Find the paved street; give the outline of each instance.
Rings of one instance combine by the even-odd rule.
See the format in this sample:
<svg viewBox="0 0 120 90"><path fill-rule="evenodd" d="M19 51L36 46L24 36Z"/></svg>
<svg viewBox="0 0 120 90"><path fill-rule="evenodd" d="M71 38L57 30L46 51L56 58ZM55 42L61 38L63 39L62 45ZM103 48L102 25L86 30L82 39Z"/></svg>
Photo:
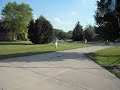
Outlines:
<svg viewBox="0 0 120 90"><path fill-rule="evenodd" d="M0 90L120 90L120 79L119 79L108 71L104 69L94 62L82 54L95 51L106 48L109 48L109 46L92 46L90 47L83 48L79 49L76 49L64 51L50 53L46 54L36 55L31 56L8 59L0 61Z"/></svg>

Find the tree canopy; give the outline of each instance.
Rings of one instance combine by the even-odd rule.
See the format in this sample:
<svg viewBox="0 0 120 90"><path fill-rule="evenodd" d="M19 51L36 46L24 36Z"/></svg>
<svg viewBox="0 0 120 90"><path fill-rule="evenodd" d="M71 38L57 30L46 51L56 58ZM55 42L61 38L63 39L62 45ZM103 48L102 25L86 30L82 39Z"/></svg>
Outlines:
<svg viewBox="0 0 120 90"><path fill-rule="evenodd" d="M24 3L18 4L15 2L10 2L3 8L2 13L2 19L4 22L4 27L8 29L9 29L9 31L11 34L13 38L12 39L12 40L16 40L17 39L16 37L17 33L27 33L28 29L27 28L29 22L32 18L32 10L29 5Z"/></svg>
<svg viewBox="0 0 120 90"><path fill-rule="evenodd" d="M81 25L80 26L80 22L77 22L77 23L73 31L73 38L72 36L73 41L82 41L83 39L83 29Z"/></svg>
<svg viewBox="0 0 120 90"><path fill-rule="evenodd" d="M119 24L120 24L118 21L118 19L119 17L120 20L120 4L119 0L115 0L117 1L116 5L115 10L111 11L109 7L110 7L111 3L111 0L110 0L106 2L104 1L106 0L99 0L101 1L97 1L97 8L95 16L95 20L97 25L98 25L98 28L96 30L98 31L96 31L100 36L101 37L105 40L109 40L113 41L119 38L120 38L120 28ZM100 13L98 12L102 12L104 13L104 17L100 17L99 15ZM117 19L116 17L117 17L118 17Z"/></svg>
<svg viewBox="0 0 120 90"><path fill-rule="evenodd" d="M67 39L67 32L65 32L62 30L58 29L54 29L55 33L55 38L56 36L59 40L63 40L62 39L64 40Z"/></svg>
<svg viewBox="0 0 120 90"><path fill-rule="evenodd" d="M84 38L85 38L89 41L95 40L94 39L96 35L94 27L90 25L89 25L87 26L86 27L84 33Z"/></svg>
<svg viewBox="0 0 120 90"><path fill-rule="evenodd" d="M40 16L35 22L32 20L31 20L28 29L29 27L28 32L28 37L30 40L31 41L33 42L31 43L37 44L41 44L50 43L53 39L53 27L49 21L47 20L42 16Z"/></svg>

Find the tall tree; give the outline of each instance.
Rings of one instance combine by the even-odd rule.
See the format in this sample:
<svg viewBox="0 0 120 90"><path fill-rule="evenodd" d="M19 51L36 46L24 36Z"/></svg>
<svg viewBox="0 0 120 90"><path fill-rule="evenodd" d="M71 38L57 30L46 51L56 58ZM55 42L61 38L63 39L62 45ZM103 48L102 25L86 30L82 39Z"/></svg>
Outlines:
<svg viewBox="0 0 120 90"><path fill-rule="evenodd" d="M36 36L34 33L35 29L35 24L33 19L29 22L28 31L28 37L30 40L31 41L34 43L35 42L33 42Z"/></svg>
<svg viewBox="0 0 120 90"><path fill-rule="evenodd" d="M114 41L115 40L118 38L120 38L120 27L118 21L118 19L119 17L120 20L120 4L119 0L115 0L116 2L116 3L115 7L111 8L112 3L113 4L112 0L99 0L101 1L97 1L97 8L95 16L95 19L96 23L99 27L96 29L99 35L102 36L102 37L105 41L106 39ZM103 13L103 17L101 17L100 12L101 12ZM117 19L116 17L117 17L118 17Z"/></svg>
<svg viewBox="0 0 120 90"><path fill-rule="evenodd" d="M83 30L81 24L80 26L80 22L77 22L77 23L73 31L73 38L72 36L73 41L82 41L83 39Z"/></svg>
<svg viewBox="0 0 120 90"><path fill-rule="evenodd" d="M5 23L4 22L4 27L8 28L10 33L11 33L12 39L12 41L17 39L17 33L27 33L28 29L27 30L27 26L29 22L32 18L32 10L28 4L23 4L25 3L18 4L15 2L10 2L3 8L2 13L2 19L3 19Z"/></svg>
<svg viewBox="0 0 120 90"><path fill-rule="evenodd" d="M30 40L31 41L33 42L31 43L37 44L41 44L50 43L53 39L53 27L49 21L47 20L42 16L39 16L41 17L34 22L33 20L29 22L31 23L29 25L28 29L29 27L28 34L29 34L28 37Z"/></svg>

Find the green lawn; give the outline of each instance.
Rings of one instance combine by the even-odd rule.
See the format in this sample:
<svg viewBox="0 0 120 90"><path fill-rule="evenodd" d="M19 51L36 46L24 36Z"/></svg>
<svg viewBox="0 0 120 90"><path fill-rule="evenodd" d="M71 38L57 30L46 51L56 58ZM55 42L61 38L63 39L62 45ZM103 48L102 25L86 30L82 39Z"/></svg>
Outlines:
<svg viewBox="0 0 120 90"><path fill-rule="evenodd" d="M56 49L54 45L55 44L49 43L51 44L43 44L35 45L28 41L19 41L17 42L0 42L0 59L5 59L10 58L23 56L27 56L32 55L45 53L59 51L71 49L86 47L87 45L80 43L74 42L70 43L66 42L61 42L61 44L58 44L58 48Z"/></svg>
<svg viewBox="0 0 120 90"><path fill-rule="evenodd" d="M92 53L85 54L88 56L88 57L94 60L96 61L94 62L98 62L97 63L111 71L113 73L120 78L120 69L115 69L115 67L120 68L120 46L115 46L117 47L114 47L102 50Z"/></svg>

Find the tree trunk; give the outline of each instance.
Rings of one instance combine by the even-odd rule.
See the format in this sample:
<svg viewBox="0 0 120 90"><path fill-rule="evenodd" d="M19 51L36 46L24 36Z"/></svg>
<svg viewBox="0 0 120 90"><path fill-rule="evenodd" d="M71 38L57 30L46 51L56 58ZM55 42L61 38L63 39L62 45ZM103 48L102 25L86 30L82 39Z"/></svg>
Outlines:
<svg viewBox="0 0 120 90"><path fill-rule="evenodd" d="M16 41L17 40L17 36L16 33L13 33L12 36L12 41Z"/></svg>
<svg viewBox="0 0 120 90"><path fill-rule="evenodd" d="M28 35L29 34L25 33L25 38L26 42L28 39Z"/></svg>

